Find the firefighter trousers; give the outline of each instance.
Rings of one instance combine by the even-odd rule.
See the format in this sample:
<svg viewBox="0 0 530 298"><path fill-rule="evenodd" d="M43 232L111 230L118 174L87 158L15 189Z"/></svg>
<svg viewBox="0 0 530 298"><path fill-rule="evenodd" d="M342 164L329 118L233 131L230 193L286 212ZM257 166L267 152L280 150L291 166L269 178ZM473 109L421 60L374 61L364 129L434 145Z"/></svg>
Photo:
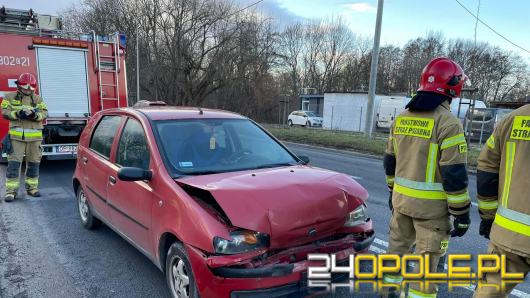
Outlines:
<svg viewBox="0 0 530 298"><path fill-rule="evenodd" d="M486 297L496 298L507 297L511 291L518 284L507 282L505 284L501 283L502 279L500 273L487 273L483 282L483 285L477 288L473 297L481 298ZM530 271L530 258L518 255L510 252L490 242L488 248L488 254L506 255L506 273L522 273L526 276ZM492 266L496 265L491 263L485 266Z"/></svg>
<svg viewBox="0 0 530 298"><path fill-rule="evenodd" d="M415 245L414 253L417 254L429 255L430 260L429 267L431 272L439 271L438 267L440 259L447 252L448 243L451 227L449 216L433 219L420 219L411 217L394 210L390 224L390 233L388 254L397 254L402 255L412 253L413 246ZM409 283L409 288L408 297L436 297L437 287L432 284L426 285L419 283ZM384 275L383 284L395 284L400 285L403 280L400 275ZM391 296L399 296L400 287L386 287L382 289L381 294L386 297ZM416 266L410 271L418 272L419 268Z"/></svg>
<svg viewBox="0 0 530 298"><path fill-rule="evenodd" d="M19 187L20 181L19 177L22 163L26 156L26 168L25 179L26 189L29 193L38 190L39 167L42 155L41 140L33 141L24 141L11 139L11 149L8 155L8 164L6 174L6 194L17 194Z"/></svg>

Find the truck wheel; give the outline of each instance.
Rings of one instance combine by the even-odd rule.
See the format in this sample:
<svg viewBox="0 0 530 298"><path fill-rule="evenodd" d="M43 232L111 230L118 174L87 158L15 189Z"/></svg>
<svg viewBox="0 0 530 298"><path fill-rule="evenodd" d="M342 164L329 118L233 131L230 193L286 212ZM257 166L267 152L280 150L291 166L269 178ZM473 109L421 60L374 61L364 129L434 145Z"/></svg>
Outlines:
<svg viewBox="0 0 530 298"><path fill-rule="evenodd" d="M80 221L84 228L91 230L97 228L101 223L101 221L93 216L89 203L84 191L80 185L77 192L78 209L80 217Z"/></svg>
<svg viewBox="0 0 530 298"><path fill-rule="evenodd" d="M175 298L198 298L199 296L190 262L189 262L187 254L182 244L178 242L172 244L167 253L165 268L166 282L171 294Z"/></svg>

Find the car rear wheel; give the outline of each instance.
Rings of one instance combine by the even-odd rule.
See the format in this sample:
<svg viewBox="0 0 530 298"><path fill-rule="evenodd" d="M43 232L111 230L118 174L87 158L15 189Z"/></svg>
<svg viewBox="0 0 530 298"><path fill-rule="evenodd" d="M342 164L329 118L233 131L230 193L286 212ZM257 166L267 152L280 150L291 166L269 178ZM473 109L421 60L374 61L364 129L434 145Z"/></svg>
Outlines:
<svg viewBox="0 0 530 298"><path fill-rule="evenodd" d="M288 120L288 126L292 127L293 125L293 124L292 120Z"/></svg>
<svg viewBox="0 0 530 298"><path fill-rule="evenodd" d="M172 297L179 298L198 298L199 296L192 270L191 265L188 259L187 254L181 243L174 242L168 251L165 265L166 281Z"/></svg>
<svg viewBox="0 0 530 298"><path fill-rule="evenodd" d="M81 186L78 189L77 193L78 209L81 223L83 227L90 230L98 227L101 223L99 219L95 218L93 214L85 193Z"/></svg>

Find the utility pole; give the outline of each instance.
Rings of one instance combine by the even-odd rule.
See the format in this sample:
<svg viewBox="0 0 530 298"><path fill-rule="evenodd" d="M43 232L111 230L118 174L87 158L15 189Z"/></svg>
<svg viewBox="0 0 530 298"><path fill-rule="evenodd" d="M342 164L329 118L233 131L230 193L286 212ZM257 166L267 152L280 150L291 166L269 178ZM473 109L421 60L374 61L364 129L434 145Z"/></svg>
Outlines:
<svg viewBox="0 0 530 298"><path fill-rule="evenodd" d="M136 102L139 102L140 100L140 76L139 69L140 71L139 58L139 25L137 25L136 28Z"/></svg>
<svg viewBox="0 0 530 298"><path fill-rule="evenodd" d="M374 36L374 42L373 46L370 76L368 98L366 118L365 129L365 136L372 137L373 125L374 108L375 100L375 95L377 76L378 59L381 30L383 9L384 0L378 0L377 15L376 20L376 24Z"/></svg>

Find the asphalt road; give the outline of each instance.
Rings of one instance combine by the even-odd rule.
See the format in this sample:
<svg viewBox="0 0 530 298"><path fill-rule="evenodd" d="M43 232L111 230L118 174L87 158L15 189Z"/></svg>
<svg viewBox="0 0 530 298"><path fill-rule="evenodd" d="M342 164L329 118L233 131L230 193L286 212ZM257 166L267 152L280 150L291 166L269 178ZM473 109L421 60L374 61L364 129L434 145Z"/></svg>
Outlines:
<svg viewBox="0 0 530 298"><path fill-rule="evenodd" d="M42 198L26 198L21 192L21 198L13 203L0 203L0 297L168 297L162 273L143 255L107 227L102 227L94 231L88 231L82 228L79 222L71 180L74 168L74 161L52 161L43 163L41 167L41 182ZM378 253L386 252L387 244L388 223L391 215L387 205L387 192L380 160L347 153L292 144L287 145L299 155L306 155L310 157L312 165L346 173L353 176L369 191L368 214L374 221L377 237L371 250ZM472 212L472 227L464 238L452 239L449 246L450 253L478 253L485 252L487 242L478 235L479 216L475 206ZM530 297L530 281L518 286L515 297ZM439 297L471 297L472 291L461 289L451 294L443 291ZM0 185L4 186L5 166L0 166ZM351 297L347 290L339 291L333 297ZM475 197L474 180L471 176L471 196ZM354 297L367 297L364 293Z"/></svg>

